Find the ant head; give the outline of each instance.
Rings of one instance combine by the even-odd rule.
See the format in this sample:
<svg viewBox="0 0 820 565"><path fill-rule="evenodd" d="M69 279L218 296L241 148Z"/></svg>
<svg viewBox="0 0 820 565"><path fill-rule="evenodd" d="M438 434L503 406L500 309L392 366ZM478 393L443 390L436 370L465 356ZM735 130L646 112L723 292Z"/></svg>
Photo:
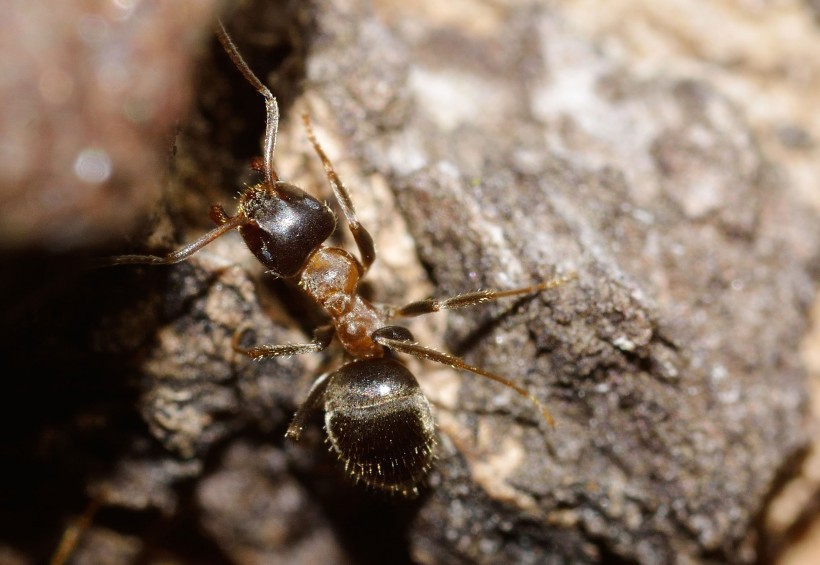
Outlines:
<svg viewBox="0 0 820 565"><path fill-rule="evenodd" d="M434 448L436 443L433 419L428 402L412 373L398 361L387 358L357 360L345 365L331 375L325 394L325 424L329 441L348 472L354 479L374 488L407 495L417 494L416 485L426 476L432 465Z"/></svg>
<svg viewBox="0 0 820 565"><path fill-rule="evenodd" d="M300 272L312 252L333 233L336 223L335 216L328 206L292 184L277 181L270 183L260 183L246 190L240 197L238 215L250 220L238 228L248 247L265 267L279 277L292 277Z"/></svg>

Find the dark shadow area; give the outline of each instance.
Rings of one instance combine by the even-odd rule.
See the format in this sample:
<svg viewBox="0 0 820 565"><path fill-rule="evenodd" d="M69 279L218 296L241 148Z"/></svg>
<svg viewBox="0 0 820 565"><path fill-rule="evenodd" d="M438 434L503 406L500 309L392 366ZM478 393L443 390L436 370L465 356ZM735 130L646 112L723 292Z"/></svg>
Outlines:
<svg viewBox="0 0 820 565"><path fill-rule="evenodd" d="M419 498L405 498L398 495L394 496L366 489L363 485L354 484L345 474L333 455L321 444L313 467L308 472L297 475L310 492L332 525L343 547L354 563L361 565L388 563L400 565L408 565L412 562L407 536L408 529L423 501L425 494L423 489Z"/></svg>
<svg viewBox="0 0 820 565"><path fill-rule="evenodd" d="M137 410L137 357L150 338L149 326L159 320L159 312L144 310L143 326L116 327L113 323L133 303L150 304L150 289L163 275L156 271L146 278L115 270L83 270L87 256L53 256L33 251L0 258L8 275L0 283L0 313L5 372L3 393L0 397L0 464L4 470L0 493L0 529L5 540L45 563L70 518L80 515L88 503L87 484L92 477L105 476L132 444L133 438L146 434Z"/></svg>

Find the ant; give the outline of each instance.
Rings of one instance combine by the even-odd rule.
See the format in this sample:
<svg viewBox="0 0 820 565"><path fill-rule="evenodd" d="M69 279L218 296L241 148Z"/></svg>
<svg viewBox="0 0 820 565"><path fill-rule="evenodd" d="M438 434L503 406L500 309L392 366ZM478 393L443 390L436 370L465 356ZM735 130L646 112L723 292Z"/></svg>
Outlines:
<svg viewBox="0 0 820 565"><path fill-rule="evenodd" d="M426 299L398 307L376 307L358 293L358 284L377 257L371 234L359 222L350 196L317 139L307 115L302 116L308 139L317 153L360 255L358 259L343 249L324 244L336 229L336 217L329 207L300 188L279 179L273 166L279 116L277 100L249 67L220 21L215 33L229 57L248 82L264 97L267 109L263 161L259 166L264 180L243 190L235 215L229 216L221 205L212 206L209 216L218 226L195 241L167 255L125 255L112 258L110 264L168 265L182 262L224 234L237 228L248 248L271 275L296 282L307 295L325 310L332 323L316 329L311 343L240 347L241 329L234 335L233 349L255 360L324 351L336 336L350 359L336 370L319 375L286 431L286 438L298 441L312 411L323 407L328 441L350 477L375 489L410 496L418 493L417 486L432 467L436 443L434 425L428 401L412 373L394 354L407 354L462 370L499 382L532 401L550 425L555 424L548 410L529 392L502 376L470 365L458 357L417 344L408 328L390 324L391 320L476 305L503 298L533 294L560 286L575 277L574 273L535 285L509 290L478 290L443 299Z"/></svg>

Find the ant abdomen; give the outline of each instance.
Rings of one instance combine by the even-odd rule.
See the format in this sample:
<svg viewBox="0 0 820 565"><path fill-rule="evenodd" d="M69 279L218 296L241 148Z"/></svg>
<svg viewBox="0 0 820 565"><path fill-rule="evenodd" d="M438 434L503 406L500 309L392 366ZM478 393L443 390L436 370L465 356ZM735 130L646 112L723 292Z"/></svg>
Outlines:
<svg viewBox="0 0 820 565"><path fill-rule="evenodd" d="M376 489L408 495L417 493L417 486L431 468L436 444L434 426L429 404L413 374L402 363L390 358L376 358L354 361L343 366L330 376L324 395L325 423L328 440L350 476Z"/></svg>
<svg viewBox="0 0 820 565"><path fill-rule="evenodd" d="M239 226L239 231L249 248L263 265L275 275L286 278L298 275L313 251L332 234L336 226L335 216L328 206L294 185L279 181L270 183L264 182L251 187L241 195L237 214L246 218L246 222Z"/></svg>

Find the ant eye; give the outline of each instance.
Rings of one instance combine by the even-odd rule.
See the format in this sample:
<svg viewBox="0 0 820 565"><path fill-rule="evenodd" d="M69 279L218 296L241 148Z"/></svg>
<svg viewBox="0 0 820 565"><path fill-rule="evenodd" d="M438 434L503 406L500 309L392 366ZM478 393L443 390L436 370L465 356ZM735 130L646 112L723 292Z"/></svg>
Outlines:
<svg viewBox="0 0 820 565"><path fill-rule="evenodd" d="M411 372L397 361L381 358L356 361L343 366L331 376L325 395L325 422L328 438L348 474L356 480L378 489L407 495L416 493L416 486L427 473L432 464L435 443L434 426L428 402Z"/></svg>

